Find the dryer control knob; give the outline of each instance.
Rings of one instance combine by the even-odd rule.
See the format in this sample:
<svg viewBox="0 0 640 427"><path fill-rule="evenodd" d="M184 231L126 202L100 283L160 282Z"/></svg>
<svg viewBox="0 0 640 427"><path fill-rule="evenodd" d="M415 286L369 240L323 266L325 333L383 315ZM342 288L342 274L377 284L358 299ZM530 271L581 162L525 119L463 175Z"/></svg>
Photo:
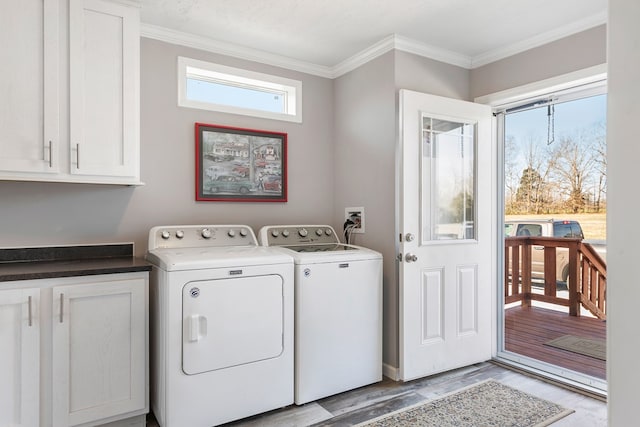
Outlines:
<svg viewBox="0 0 640 427"><path fill-rule="evenodd" d="M161 232L161 237L166 240L170 238L170 232L165 230Z"/></svg>
<svg viewBox="0 0 640 427"><path fill-rule="evenodd" d="M331 229L327 229L326 228L325 233L327 236L331 236L332 235L332 231Z"/></svg>
<svg viewBox="0 0 640 427"><path fill-rule="evenodd" d="M177 238L180 239L184 238L184 231L180 230L178 230L177 232L176 230L176 234L175 232Z"/></svg>
<svg viewBox="0 0 640 427"><path fill-rule="evenodd" d="M308 235L308 231L304 228L303 228L298 231L299 236L304 237L306 237Z"/></svg>
<svg viewBox="0 0 640 427"><path fill-rule="evenodd" d="M290 235L289 231L285 229L285 230L282 231L282 236L286 238L287 237Z"/></svg>
<svg viewBox="0 0 640 427"><path fill-rule="evenodd" d="M243 228L244 229L240 229L239 233L242 237L246 237L248 233L247 234L247 230Z"/></svg>
<svg viewBox="0 0 640 427"><path fill-rule="evenodd" d="M228 231L227 235L232 238L235 237L235 231L231 229L231 230Z"/></svg>
<svg viewBox="0 0 640 427"><path fill-rule="evenodd" d="M201 236L206 239L207 239L211 238L212 234L210 229L208 228L204 228L201 232Z"/></svg>
<svg viewBox="0 0 640 427"><path fill-rule="evenodd" d="M274 237L278 237L279 233L280 235L279 231L274 229L273 231L272 229L271 235Z"/></svg>
<svg viewBox="0 0 640 427"><path fill-rule="evenodd" d="M321 229L317 229L316 231L316 235L318 236L322 236L323 234L323 230Z"/></svg>

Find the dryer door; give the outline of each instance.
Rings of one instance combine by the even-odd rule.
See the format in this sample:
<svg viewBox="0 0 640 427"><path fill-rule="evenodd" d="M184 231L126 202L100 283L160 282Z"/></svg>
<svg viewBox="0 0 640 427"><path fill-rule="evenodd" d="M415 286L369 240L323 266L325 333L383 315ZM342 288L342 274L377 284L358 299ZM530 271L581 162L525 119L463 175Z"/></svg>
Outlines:
<svg viewBox="0 0 640 427"><path fill-rule="evenodd" d="M267 359L278 357L283 350L283 281L280 275L266 275L264 276L229 278L213 280L188 282L183 288L183 357L182 368L185 374L190 375L221 369Z"/></svg>

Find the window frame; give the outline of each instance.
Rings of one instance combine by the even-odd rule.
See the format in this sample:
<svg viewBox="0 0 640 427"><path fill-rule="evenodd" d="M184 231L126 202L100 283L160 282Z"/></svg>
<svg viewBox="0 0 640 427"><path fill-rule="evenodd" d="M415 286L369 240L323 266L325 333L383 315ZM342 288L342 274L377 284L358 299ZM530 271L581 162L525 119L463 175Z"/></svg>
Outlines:
<svg viewBox="0 0 640 427"><path fill-rule="evenodd" d="M178 107L192 108L278 120L302 123L302 81L226 66L210 62L179 56L177 61L178 71ZM187 98L187 80L193 76L198 76L198 70L203 81L209 79L217 83L232 87L254 88L260 90L279 92L285 96L285 112L281 113L257 109L194 100Z"/></svg>

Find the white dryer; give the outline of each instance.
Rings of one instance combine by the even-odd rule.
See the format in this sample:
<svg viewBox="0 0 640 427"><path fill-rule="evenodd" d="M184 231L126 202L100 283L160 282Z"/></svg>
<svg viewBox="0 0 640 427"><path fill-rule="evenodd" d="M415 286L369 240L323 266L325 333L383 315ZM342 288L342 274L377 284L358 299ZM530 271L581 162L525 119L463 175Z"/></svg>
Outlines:
<svg viewBox="0 0 640 427"><path fill-rule="evenodd" d="M151 367L151 406L159 424L164 427L209 427L285 406L293 403L293 281L294 267L292 257L270 248L259 247L254 232L247 226L237 225L156 226L150 230L147 259L153 266L150 283Z"/></svg>
<svg viewBox="0 0 640 427"><path fill-rule="evenodd" d="M332 228L326 225L263 226L258 235L262 246L277 247L295 259L295 403L299 405L328 396L380 381L382 377L382 255L372 250L353 245L341 244Z"/></svg>

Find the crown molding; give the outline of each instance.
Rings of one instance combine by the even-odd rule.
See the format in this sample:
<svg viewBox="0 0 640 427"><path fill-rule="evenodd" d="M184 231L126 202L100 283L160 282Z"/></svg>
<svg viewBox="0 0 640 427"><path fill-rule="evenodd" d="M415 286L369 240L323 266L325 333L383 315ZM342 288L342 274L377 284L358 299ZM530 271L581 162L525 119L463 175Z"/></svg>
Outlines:
<svg viewBox="0 0 640 427"><path fill-rule="evenodd" d="M468 69L470 69L472 64L472 58L468 56L452 51L428 45L418 41L400 36L395 36L395 49L432 59L438 61Z"/></svg>
<svg viewBox="0 0 640 427"><path fill-rule="evenodd" d="M245 60L257 62L327 78L333 78L333 73L332 68L269 53L263 51L195 35L148 24L141 24L141 37L149 38L173 44L189 47Z"/></svg>
<svg viewBox="0 0 640 427"><path fill-rule="evenodd" d="M474 69L490 63L595 27L607 23L606 11L558 29L544 33L523 41L519 42L472 57L419 42L415 40L393 34L385 38L336 65L328 67L230 43L219 41L150 24L141 24L141 36L169 43L207 51L241 59L279 67L331 79L339 77L394 49L467 69Z"/></svg>
<svg viewBox="0 0 640 427"><path fill-rule="evenodd" d="M395 48L395 35L391 35L376 43L368 48L361 51L347 59L332 67L332 78L336 78L341 76L381 56Z"/></svg>
<svg viewBox="0 0 640 427"><path fill-rule="evenodd" d="M465 68L471 68L472 58L457 53L425 44L411 39L396 35L390 35L368 48L362 51L333 67L333 77L335 78L347 73L384 54L392 50L398 50Z"/></svg>
<svg viewBox="0 0 640 427"><path fill-rule="evenodd" d="M477 68L482 66L523 52L558 40L595 27L607 23L607 11L603 12L554 30L546 32L520 42L513 43L505 47L485 52L472 58L470 69Z"/></svg>

